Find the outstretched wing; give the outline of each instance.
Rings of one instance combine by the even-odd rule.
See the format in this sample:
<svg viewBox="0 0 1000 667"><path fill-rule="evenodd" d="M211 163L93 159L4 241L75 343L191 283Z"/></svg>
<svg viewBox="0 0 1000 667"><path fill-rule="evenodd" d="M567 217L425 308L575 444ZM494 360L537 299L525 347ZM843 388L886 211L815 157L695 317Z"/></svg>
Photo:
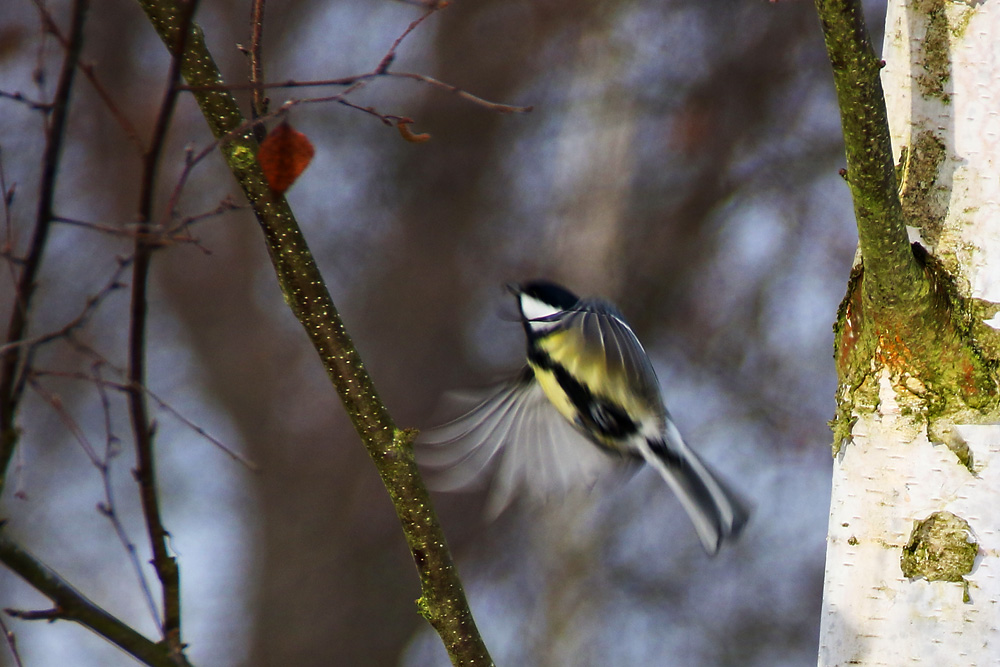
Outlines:
<svg viewBox="0 0 1000 667"><path fill-rule="evenodd" d="M460 416L438 427L422 432L416 442L416 458L426 473L431 489L446 491L467 488L492 477L488 511L493 516L498 515L522 488L537 501L582 485L593 485L602 471L614 465L615 460L589 441L563 418L548 400L528 368L517 379L484 392L449 396L451 407L466 410Z"/></svg>

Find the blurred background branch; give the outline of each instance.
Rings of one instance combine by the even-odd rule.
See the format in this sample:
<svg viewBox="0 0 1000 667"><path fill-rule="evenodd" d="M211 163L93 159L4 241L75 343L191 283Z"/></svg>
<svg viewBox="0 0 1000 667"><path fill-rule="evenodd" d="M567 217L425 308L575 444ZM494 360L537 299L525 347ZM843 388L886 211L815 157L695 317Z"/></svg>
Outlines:
<svg viewBox="0 0 1000 667"><path fill-rule="evenodd" d="M20 345L27 332L33 297L52 222L56 180L59 173L69 107L69 99L83 42L83 28L89 5L88 0L75 0L71 10L71 29L53 101L47 108L50 113L47 126L45 150L41 160L41 180L34 225L29 250L21 265L5 338L6 345L0 358L0 494L6 485L7 473L19 436L15 421L29 370L30 347Z"/></svg>
<svg viewBox="0 0 1000 667"><path fill-rule="evenodd" d="M12 541L0 529L0 558L6 567L15 572L50 599L56 605L53 609L40 611L3 610L10 616L27 620L70 620L81 624L114 644L143 663L155 667L175 667L188 665L187 661L172 651L168 646L153 642L138 633L127 624L109 614L77 591L58 574L39 561Z"/></svg>

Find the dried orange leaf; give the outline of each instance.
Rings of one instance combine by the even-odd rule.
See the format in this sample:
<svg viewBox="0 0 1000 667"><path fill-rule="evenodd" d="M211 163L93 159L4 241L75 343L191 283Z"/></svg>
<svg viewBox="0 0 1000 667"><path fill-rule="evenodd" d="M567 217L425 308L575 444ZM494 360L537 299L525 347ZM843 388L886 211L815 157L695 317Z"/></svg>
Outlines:
<svg viewBox="0 0 1000 667"><path fill-rule="evenodd" d="M314 147L305 135L293 129L288 123L284 122L274 128L262 142L258 152L258 161L272 191L276 194L282 194L290 187L306 168L314 155Z"/></svg>
<svg viewBox="0 0 1000 667"><path fill-rule="evenodd" d="M401 119L397 121L396 126L402 138L411 143L423 143L431 139L431 135L428 133L413 133L408 126L413 122L408 119Z"/></svg>

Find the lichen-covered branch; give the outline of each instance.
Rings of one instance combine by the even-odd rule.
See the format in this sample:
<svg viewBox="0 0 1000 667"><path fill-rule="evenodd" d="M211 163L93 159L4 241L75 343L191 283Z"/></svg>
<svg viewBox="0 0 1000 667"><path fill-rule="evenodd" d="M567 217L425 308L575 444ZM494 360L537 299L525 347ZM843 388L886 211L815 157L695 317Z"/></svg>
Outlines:
<svg viewBox="0 0 1000 667"><path fill-rule="evenodd" d="M173 655L167 645L153 642L101 608L67 583L62 577L19 546L5 534L0 526L0 561L51 600L55 607L41 614L6 611L19 617L51 620L60 619L78 622L111 642L143 663L155 667L190 667L183 656Z"/></svg>
<svg viewBox="0 0 1000 667"><path fill-rule="evenodd" d="M227 163L251 205L263 231L277 278L287 303L311 339L357 431L374 462L393 501L420 577L422 593L418 608L440 635L455 665L489 665L493 663L478 632L446 544L445 538L414 460L411 443L413 433L397 428L380 398L340 318L294 216L284 198L272 195L256 160L257 144L231 93L225 90L194 90L193 93L215 137L224 138L219 146ZM199 27L193 23L180 71L191 87L214 86L223 82ZM183 19L177 0L138 0L156 31L167 46L174 45Z"/></svg>
<svg viewBox="0 0 1000 667"><path fill-rule="evenodd" d="M862 4L859 0L815 0L821 22L828 54L832 66L843 130L847 163L846 179L851 188L869 294L877 299L881 309L908 307L924 298L927 290L921 271L911 251L898 194L885 102L879 73L882 66L872 47L864 19Z"/></svg>

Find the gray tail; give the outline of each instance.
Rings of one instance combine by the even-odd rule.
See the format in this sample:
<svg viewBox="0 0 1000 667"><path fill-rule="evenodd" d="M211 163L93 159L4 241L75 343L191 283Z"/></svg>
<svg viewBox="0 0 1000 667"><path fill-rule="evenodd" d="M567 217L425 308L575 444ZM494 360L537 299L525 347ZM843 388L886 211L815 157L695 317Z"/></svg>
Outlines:
<svg viewBox="0 0 1000 667"><path fill-rule="evenodd" d="M669 423L663 440L647 440L642 453L647 462L659 472L677 496L690 518L705 549L711 555L717 553L723 543L736 539L748 521L750 513L745 503L714 474L700 458L684 444L675 426Z"/></svg>

